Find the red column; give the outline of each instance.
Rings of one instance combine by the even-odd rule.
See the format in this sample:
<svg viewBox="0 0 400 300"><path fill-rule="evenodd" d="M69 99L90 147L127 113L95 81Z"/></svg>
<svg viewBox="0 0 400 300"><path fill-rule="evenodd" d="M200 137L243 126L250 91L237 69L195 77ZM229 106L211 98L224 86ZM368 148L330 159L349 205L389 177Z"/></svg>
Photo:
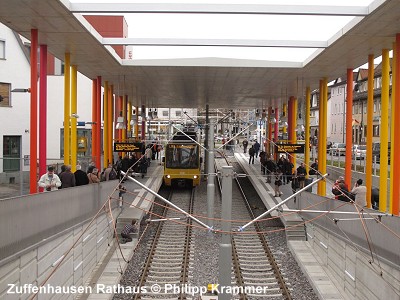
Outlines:
<svg viewBox="0 0 400 300"><path fill-rule="evenodd" d="M275 143L277 142L279 138L278 139L279 131L279 108L277 107L275 107L275 119L276 121L274 125L274 135Z"/></svg>
<svg viewBox="0 0 400 300"><path fill-rule="evenodd" d="M47 45L40 45L40 64L39 101L39 174L41 175L47 172L46 166L47 154L46 148L47 146ZM39 189L40 192L43 192L43 189Z"/></svg>
<svg viewBox="0 0 400 300"><path fill-rule="evenodd" d="M97 79L93 79L92 82L92 133L92 139L91 143L92 147L91 152L92 150L92 161L95 162L96 166L101 170L101 166L97 164L97 129L98 123L96 122L97 120Z"/></svg>
<svg viewBox="0 0 400 300"><path fill-rule="evenodd" d="M30 100L31 104L30 111L30 194L37 193L37 150L37 126L38 116L37 111L38 107L37 98L37 66L38 58L37 60L38 37L38 29L31 29L31 50L30 54L31 68L31 72L30 76L31 84L30 90L31 90Z"/></svg>
<svg viewBox="0 0 400 300"><path fill-rule="evenodd" d="M400 215L400 170L399 166L400 162L400 154L398 150L400 149L400 143L398 138L394 138L391 145L391 150L393 153L393 161L390 163L395 166L393 170L392 178L393 182L392 213L395 215ZM400 69L400 34L396 34L396 45L395 49L396 53L395 58L396 56L395 67L396 72L395 79L395 93L394 97L395 105L394 112L392 112L392 118L394 115L394 120L395 124L394 129L394 137L399 137L400 133Z"/></svg>
<svg viewBox="0 0 400 300"><path fill-rule="evenodd" d="M98 166L102 171L101 164L102 145L101 142L101 122L102 118L101 111L101 107L102 99L101 94L102 96L101 90L102 80L101 76L97 76L97 90L96 94L97 98L97 102L96 109L97 109L95 121L97 125L96 130L96 137L97 135L96 142L97 142L96 149L96 166ZM108 166L104 166L102 167L106 167Z"/></svg>

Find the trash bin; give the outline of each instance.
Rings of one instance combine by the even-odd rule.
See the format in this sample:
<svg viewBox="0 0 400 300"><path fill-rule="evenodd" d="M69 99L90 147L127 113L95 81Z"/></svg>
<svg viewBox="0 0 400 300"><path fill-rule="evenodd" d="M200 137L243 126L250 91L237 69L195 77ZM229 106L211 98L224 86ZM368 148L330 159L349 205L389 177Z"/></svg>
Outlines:
<svg viewBox="0 0 400 300"><path fill-rule="evenodd" d="M313 182L313 178L306 178L305 181L305 186L306 186L312 183ZM308 192L312 193L312 186L307 189L305 190Z"/></svg>

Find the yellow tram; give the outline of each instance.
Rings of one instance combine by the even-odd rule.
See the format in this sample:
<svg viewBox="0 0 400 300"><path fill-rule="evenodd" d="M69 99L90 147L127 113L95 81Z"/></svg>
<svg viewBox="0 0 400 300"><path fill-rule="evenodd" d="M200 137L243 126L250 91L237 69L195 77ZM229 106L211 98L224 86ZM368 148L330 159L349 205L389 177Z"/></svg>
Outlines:
<svg viewBox="0 0 400 300"><path fill-rule="evenodd" d="M197 134L194 132L178 132L169 143L165 146L165 157L163 158L164 164L164 175L163 179L165 185L170 186L174 184L180 185L185 184L191 185L193 187L200 185L201 173L201 163L202 163L200 147L197 142Z"/></svg>

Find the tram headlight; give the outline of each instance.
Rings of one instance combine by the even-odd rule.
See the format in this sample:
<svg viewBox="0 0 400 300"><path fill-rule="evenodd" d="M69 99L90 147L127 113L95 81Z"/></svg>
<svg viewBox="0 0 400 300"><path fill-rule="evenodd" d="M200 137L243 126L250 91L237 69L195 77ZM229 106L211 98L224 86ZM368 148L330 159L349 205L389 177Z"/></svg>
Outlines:
<svg viewBox="0 0 400 300"><path fill-rule="evenodd" d="M193 177L194 179L198 179L196 178L199 176L195 175Z"/></svg>
<svg viewBox="0 0 400 300"><path fill-rule="evenodd" d="M166 175L166 176L168 179L172 176L169 175Z"/></svg>

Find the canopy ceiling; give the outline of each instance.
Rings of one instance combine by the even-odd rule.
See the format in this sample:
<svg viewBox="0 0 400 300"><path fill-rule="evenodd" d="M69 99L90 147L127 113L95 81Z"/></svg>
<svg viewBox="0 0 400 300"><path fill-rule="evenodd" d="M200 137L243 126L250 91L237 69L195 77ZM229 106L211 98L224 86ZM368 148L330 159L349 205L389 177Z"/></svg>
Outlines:
<svg viewBox="0 0 400 300"><path fill-rule="evenodd" d="M379 0L366 7L300 6L261 5L257 6L246 5L236 6L231 5L215 6L200 5L184 6L175 4L143 6L142 11L152 9L163 13L181 9L180 13L184 13L202 10L202 13L236 13L245 11L246 13L348 15L356 16L348 25L326 42L310 41L308 45L304 41L216 40L125 40L103 39L83 17L79 12L112 12L141 10L135 5L119 4L107 5L103 4L89 5L72 4L66 0L15 0L11 1L0 1L0 22L29 39L32 28L37 28L39 33L39 44L47 44L49 52L62 60L67 52L71 53L71 64L78 65L78 71L90 78L100 77L119 87L120 94L127 94L136 104L145 104L152 107L173 107L204 108L206 103L215 108L260 108L287 99L290 95L301 98L307 85L313 89L318 88L319 80L326 77L330 80L343 76L348 68L353 69L366 63L371 53L376 57L381 55L382 49L392 49L396 33L400 33L400 7L397 0ZM170 43L217 44L227 46L275 47L280 46L300 48L304 47L319 48L305 61L300 63L253 60L227 59L210 57L191 59L121 60L109 44L123 43L131 44L140 43Z"/></svg>

